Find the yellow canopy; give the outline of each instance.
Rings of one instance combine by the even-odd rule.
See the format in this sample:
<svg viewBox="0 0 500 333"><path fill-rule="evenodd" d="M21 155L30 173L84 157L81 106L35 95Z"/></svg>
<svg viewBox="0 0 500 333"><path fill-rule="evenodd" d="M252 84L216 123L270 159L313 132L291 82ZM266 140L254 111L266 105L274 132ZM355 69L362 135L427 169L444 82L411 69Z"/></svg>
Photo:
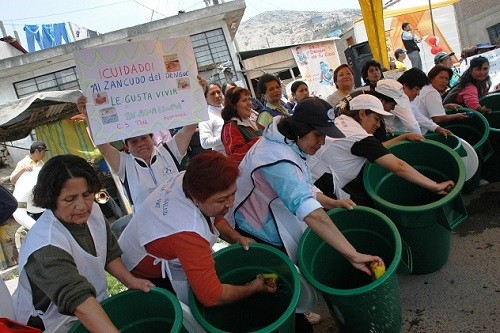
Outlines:
<svg viewBox="0 0 500 333"><path fill-rule="evenodd" d="M384 28L384 18L406 15L414 16L415 14L429 9L429 0L413 0L410 2L402 1L390 6L390 10L383 10L383 5L382 0L359 0L369 44L374 58L381 62L382 66L389 68L388 50ZM460 0L431 0L431 8L437 8L449 5L457 2ZM448 52L448 45L444 45L444 50ZM435 34L440 38L440 32ZM417 27L417 24L412 25Z"/></svg>
<svg viewBox="0 0 500 333"><path fill-rule="evenodd" d="M385 36L383 17L383 9L382 0L359 0L359 1L370 48L374 58L381 62L382 66L386 68L390 68Z"/></svg>

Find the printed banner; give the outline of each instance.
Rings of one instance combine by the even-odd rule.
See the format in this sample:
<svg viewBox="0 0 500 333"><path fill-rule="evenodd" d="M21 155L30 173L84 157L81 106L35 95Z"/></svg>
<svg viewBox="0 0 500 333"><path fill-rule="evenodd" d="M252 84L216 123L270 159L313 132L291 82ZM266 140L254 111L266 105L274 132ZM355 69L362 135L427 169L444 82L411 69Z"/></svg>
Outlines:
<svg viewBox="0 0 500 333"><path fill-rule="evenodd" d="M317 42L316 43L304 44L291 48L302 77L307 82L308 82L310 94L314 96L325 98L336 90L333 80L333 70L340 65L340 61L335 43L332 39L331 41Z"/></svg>
<svg viewBox="0 0 500 333"><path fill-rule="evenodd" d="M144 41L83 50L74 53L82 92L88 98L87 107L89 123L95 145L109 142L200 122L208 119L207 106L203 91L197 80L197 66L190 37L172 39Z"/></svg>

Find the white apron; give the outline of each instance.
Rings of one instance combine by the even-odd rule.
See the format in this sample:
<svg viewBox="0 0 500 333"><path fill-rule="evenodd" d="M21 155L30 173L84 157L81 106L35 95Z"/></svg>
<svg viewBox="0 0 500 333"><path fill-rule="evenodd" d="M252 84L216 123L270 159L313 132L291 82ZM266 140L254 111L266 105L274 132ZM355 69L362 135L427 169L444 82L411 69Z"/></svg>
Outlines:
<svg viewBox="0 0 500 333"><path fill-rule="evenodd" d="M106 263L107 245L106 222L98 205L94 202L91 214L87 223L96 248L96 257L82 249L67 229L59 221L50 210L45 211L28 233L22 245L19 257L19 284L13 295L14 307L17 321L24 324L28 322L30 316L39 316L42 320L46 329L45 332L67 332L77 318L73 316L67 316L59 313L56 305L52 302L45 312L36 310L33 304L31 287L24 268L28 258L33 252L47 245L52 245L60 248L71 254L81 275L86 277L89 282L95 287L97 294L96 298L100 302L107 297L107 284L104 267ZM61 325L62 321L67 324Z"/></svg>
<svg viewBox="0 0 500 333"><path fill-rule="evenodd" d="M155 264L162 264L162 278L168 276L178 299L183 303L188 304L188 293L189 285L184 271L178 259L169 260L155 257L147 253L145 245L157 239L165 237L181 232L195 232L208 241L211 247L216 243L219 234L213 225L213 219L211 219L213 233L204 216L195 204L186 197L182 189L182 180L185 172L181 172L168 180L160 187L155 190L143 203L121 235L118 241L123 251L122 259L127 269L131 270L139 264L147 255L155 259Z"/></svg>
<svg viewBox="0 0 500 333"><path fill-rule="evenodd" d="M309 173L306 163L301 157L288 146L274 141L263 138L253 145L240 164L241 174L237 181L238 190L236 193L235 204L231 210L227 215L229 223L234 226L236 222L235 217L236 212L245 210L247 213L242 213L248 220L250 224L257 226L262 223L262 217L266 217L270 211L281 239L289 257L295 262L297 262L297 254L298 244L303 233L307 226L304 221L300 220L297 216L290 212L283 202L272 189L271 187L262 182L258 173L259 168L274 164L281 162L286 162L296 166L304 173ZM261 188L257 188L256 184L261 184ZM252 211L256 212L256 214L247 214ZM244 226L239 226L244 230Z"/></svg>

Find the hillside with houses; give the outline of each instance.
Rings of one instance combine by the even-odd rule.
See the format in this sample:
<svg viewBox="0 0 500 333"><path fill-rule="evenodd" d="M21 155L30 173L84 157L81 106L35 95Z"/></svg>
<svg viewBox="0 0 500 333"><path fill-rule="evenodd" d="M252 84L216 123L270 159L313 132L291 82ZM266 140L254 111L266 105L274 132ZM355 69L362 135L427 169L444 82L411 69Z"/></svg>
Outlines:
<svg viewBox="0 0 500 333"><path fill-rule="evenodd" d="M362 16L359 9L343 9L342 10L327 12L305 11L288 11L284 10L264 12L246 21L241 23L236 36L236 41L239 51L244 51L276 47L295 44L308 41L341 36L346 31L353 27L353 22Z"/></svg>

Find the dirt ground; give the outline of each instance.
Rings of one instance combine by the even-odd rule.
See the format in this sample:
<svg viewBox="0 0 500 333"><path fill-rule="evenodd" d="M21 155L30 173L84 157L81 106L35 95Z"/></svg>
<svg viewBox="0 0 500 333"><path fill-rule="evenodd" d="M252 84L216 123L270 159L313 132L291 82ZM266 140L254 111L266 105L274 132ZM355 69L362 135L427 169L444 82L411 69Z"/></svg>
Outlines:
<svg viewBox="0 0 500 333"><path fill-rule="evenodd" d="M498 249L500 236L500 182L494 182L462 197L468 213L468 219L453 232L448 262L439 271L424 275L398 275L402 309L403 324L402 332L420 333L447 332L493 332L498 330L500 280L498 279L500 263L500 258ZM319 301L315 311L324 317L322 322L314 326L314 333L337 333L342 331L330 314L322 296L318 294ZM13 169L9 166L0 168L0 180L9 176Z"/></svg>

